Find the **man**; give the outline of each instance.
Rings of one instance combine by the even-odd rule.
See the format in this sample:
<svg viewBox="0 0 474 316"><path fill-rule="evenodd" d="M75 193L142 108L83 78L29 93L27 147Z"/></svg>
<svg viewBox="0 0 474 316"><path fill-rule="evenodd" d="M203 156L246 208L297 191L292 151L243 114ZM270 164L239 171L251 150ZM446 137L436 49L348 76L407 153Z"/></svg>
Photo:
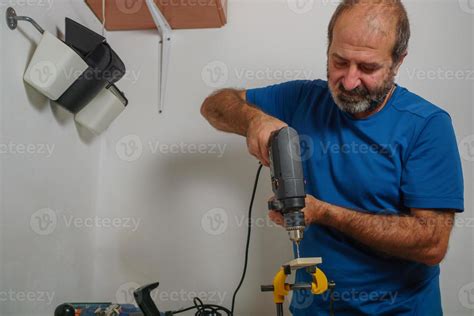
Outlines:
<svg viewBox="0 0 474 316"><path fill-rule="evenodd" d="M214 127L220 130L239 134L247 138L248 151L268 167L269 161L267 143L272 132L288 125L296 129L304 142L303 160L308 195L304 212L308 226L301 247L302 257L323 257L321 269L337 284L334 295L336 315L442 315L439 281L439 264L446 254L455 212L463 212L463 183L460 159L450 117L445 111L394 83L394 79L406 55L410 34L409 22L403 3L395 0L361 1L345 0L338 7L329 25L328 68L328 81L294 81L268 87L243 91L225 89L207 98L202 107L202 113ZM291 308L294 315L328 315L328 296L298 296L299 301L294 298ZM271 212L270 217L280 225L283 219L277 212ZM306 273L297 274L297 281L308 281Z"/></svg>

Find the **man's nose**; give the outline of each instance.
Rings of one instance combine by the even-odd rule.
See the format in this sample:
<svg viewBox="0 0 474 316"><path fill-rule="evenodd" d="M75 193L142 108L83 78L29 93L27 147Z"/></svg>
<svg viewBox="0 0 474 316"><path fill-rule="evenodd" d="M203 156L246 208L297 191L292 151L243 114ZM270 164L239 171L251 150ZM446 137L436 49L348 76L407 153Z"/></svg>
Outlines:
<svg viewBox="0 0 474 316"><path fill-rule="evenodd" d="M344 88L348 91L350 91L358 87L361 83L359 72L356 65L351 65L348 70L342 81Z"/></svg>

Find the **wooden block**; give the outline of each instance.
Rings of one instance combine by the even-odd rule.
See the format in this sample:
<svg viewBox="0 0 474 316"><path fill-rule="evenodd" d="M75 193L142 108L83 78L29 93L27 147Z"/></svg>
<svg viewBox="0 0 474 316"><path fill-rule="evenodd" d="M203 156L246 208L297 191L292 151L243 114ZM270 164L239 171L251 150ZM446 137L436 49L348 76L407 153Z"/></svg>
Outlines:
<svg viewBox="0 0 474 316"><path fill-rule="evenodd" d="M173 29L213 28L223 27L227 22L227 0L154 0ZM147 29L152 29L156 28L147 6L145 0L106 0L105 8L106 18L106 30L124 30ZM102 0L85 0L100 21L102 22Z"/></svg>
<svg viewBox="0 0 474 316"><path fill-rule="evenodd" d="M295 270L308 267L317 265L322 263L322 258L318 257L314 257L316 258L300 258L292 260L284 265L285 266L290 266L292 270Z"/></svg>

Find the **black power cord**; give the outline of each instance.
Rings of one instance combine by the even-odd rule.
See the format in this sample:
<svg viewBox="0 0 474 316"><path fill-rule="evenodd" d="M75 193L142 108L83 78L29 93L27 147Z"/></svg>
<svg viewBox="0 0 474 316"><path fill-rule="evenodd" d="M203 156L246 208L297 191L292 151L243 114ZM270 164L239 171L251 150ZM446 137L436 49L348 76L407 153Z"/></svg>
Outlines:
<svg viewBox="0 0 474 316"><path fill-rule="evenodd" d="M251 229L252 221L251 216L257 188L260 175L263 166L261 163L258 168L255 180L249 207L248 214L248 227L246 243L244 265L243 272L241 278L237 287L234 292L232 299L232 306L230 310L222 306L210 304L205 304L197 297L193 299L194 306L193 306L176 311L170 312L165 313L166 316L170 316L192 310L196 310L195 316L223 316L221 315L233 316L234 312L236 297L245 279L246 274L248 265L249 250L250 246Z"/></svg>
<svg viewBox="0 0 474 316"><path fill-rule="evenodd" d="M241 287L244 281L246 275L248 263L248 259L250 243L252 220L251 218L252 214L253 205L260 175L263 166L261 163L258 168L255 180L251 199L248 212L248 227L246 245L245 252L244 267L241 279L237 287L234 292L232 300L231 315L233 315L235 306L235 302L237 294Z"/></svg>

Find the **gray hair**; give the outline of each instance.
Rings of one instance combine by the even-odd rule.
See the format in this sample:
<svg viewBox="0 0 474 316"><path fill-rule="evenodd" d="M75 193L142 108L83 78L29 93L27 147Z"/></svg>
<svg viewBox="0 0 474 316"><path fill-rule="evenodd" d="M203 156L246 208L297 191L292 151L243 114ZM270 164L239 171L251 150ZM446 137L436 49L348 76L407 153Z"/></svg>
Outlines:
<svg viewBox="0 0 474 316"><path fill-rule="evenodd" d="M394 63L398 63L408 50L408 46L411 33L409 20L407 12L401 0L343 0L338 6L331 19L328 29L328 52L333 40L333 34L334 28L338 19L344 12L348 11L358 4L378 4L385 5L392 10L397 20L396 27L396 35L395 44L392 51L392 59Z"/></svg>

